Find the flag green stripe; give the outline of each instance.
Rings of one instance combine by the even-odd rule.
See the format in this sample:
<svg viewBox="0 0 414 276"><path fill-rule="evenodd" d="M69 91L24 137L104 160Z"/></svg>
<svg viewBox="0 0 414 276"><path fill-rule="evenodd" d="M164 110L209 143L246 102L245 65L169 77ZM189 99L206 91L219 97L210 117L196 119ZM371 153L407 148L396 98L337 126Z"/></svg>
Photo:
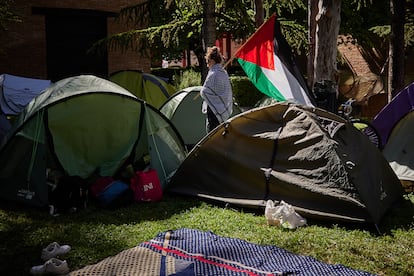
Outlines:
<svg viewBox="0 0 414 276"><path fill-rule="evenodd" d="M238 58L238 61L247 75L260 92L261 92L272 98L276 99L278 101L286 101L286 98L282 94L267 78L263 73L261 67L253 63L246 61L242 59Z"/></svg>

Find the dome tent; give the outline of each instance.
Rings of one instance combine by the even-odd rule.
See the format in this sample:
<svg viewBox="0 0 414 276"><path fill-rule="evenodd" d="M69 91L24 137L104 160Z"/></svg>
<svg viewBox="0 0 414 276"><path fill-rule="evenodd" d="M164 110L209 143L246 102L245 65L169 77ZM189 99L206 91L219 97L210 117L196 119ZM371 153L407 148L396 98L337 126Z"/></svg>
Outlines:
<svg viewBox="0 0 414 276"><path fill-rule="evenodd" d="M370 142L368 138L340 117L321 109L306 107L289 103L277 103L269 106L249 110L229 119L202 139L191 151L172 178L168 190L175 193L199 197L247 207L265 207L267 200L284 201L293 206L302 216L339 221L366 222L379 223L382 217L403 194L402 188L396 176L378 149Z"/></svg>
<svg viewBox="0 0 414 276"><path fill-rule="evenodd" d="M184 140L187 148L191 148L203 138L206 134L206 114L202 114L202 104L203 100L199 94L202 86L192 86L183 89L170 96L162 105L159 109L173 124L177 129ZM234 116L242 112L237 104L233 102L233 111L231 116Z"/></svg>
<svg viewBox="0 0 414 276"><path fill-rule="evenodd" d="M109 80L116 83L129 91L140 99L145 101L153 106L158 109L175 91L174 87L166 82L162 79L156 76L151 74L133 70L122 70L111 74Z"/></svg>
<svg viewBox="0 0 414 276"><path fill-rule="evenodd" d="M413 126L414 128L414 83L412 83L399 92L396 97L381 110L375 117L372 123L379 133L381 138L383 150L383 154L397 175L399 179L414 182L414 147L412 142L414 137Z"/></svg>
<svg viewBox="0 0 414 276"><path fill-rule="evenodd" d="M49 80L29 78L7 74L1 74L0 77L0 142L4 135L8 132L11 127L12 122L9 117L13 117L18 115L32 99L39 95L45 89L51 85L51 81Z"/></svg>
<svg viewBox="0 0 414 276"><path fill-rule="evenodd" d="M126 162L133 163L145 155L150 155L151 165L157 171L164 188L175 170L185 157L186 153L182 139L168 120L153 107L138 99L128 91L112 82L90 75L82 75L61 80L55 83L33 100L28 105L16 119L12 129L3 140L0 146L0 198L16 201L38 206L48 205L48 196L46 178L47 168L61 168L68 176L78 176L85 179L96 173L102 176L113 176Z"/></svg>
<svg viewBox="0 0 414 276"><path fill-rule="evenodd" d="M51 80L37 79L24 77L7 74L2 74L0 77L0 104L1 112L7 115L15 115L19 114L30 101L41 93L44 89L48 88L51 84Z"/></svg>

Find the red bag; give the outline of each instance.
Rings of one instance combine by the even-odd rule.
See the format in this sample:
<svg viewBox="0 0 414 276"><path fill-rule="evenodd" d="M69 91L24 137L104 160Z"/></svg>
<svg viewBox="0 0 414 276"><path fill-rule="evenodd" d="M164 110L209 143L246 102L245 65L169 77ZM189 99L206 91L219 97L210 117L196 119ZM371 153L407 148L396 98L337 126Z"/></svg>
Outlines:
<svg viewBox="0 0 414 276"><path fill-rule="evenodd" d="M157 174L156 170L152 169L149 169L145 171L137 171L134 176L130 180L130 186L133 191L134 195L134 200L138 202L143 201L161 201L163 194L160 181Z"/></svg>

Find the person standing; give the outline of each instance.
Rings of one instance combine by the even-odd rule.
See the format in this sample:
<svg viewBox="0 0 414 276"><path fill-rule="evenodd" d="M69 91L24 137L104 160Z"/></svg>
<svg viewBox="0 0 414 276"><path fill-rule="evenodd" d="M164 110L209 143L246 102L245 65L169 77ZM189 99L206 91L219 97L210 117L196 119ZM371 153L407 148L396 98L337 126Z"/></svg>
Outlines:
<svg viewBox="0 0 414 276"><path fill-rule="evenodd" d="M233 111L233 94L230 80L226 70L222 67L223 58L219 48L215 46L208 48L205 58L206 58L207 66L209 70L206 78L199 95L203 98L202 113L207 114L206 125L206 129L207 133L229 118Z"/></svg>

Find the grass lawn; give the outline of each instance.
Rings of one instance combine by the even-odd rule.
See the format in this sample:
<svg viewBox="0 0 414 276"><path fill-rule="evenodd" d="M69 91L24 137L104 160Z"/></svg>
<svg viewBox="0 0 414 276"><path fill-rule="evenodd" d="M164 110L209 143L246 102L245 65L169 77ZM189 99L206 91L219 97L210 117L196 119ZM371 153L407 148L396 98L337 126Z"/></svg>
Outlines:
<svg viewBox="0 0 414 276"><path fill-rule="evenodd" d="M221 236L238 238L262 245L275 245L295 253L314 257L321 261L333 264L340 263L355 269L362 270L381 275L414 275L414 194L406 195L403 203L390 212L383 220L380 226L381 235L374 228L360 225L333 224L308 220L307 226L294 230L289 230L267 225L263 210L246 210L220 206L197 199L166 195L161 203L136 203L130 206L113 210L99 209L93 206L74 214L63 215L55 217L49 215L46 211L33 209L27 207L0 205L0 275L27 275L32 266L42 264L40 257L41 249L53 241L72 246L72 250L65 256L71 270L77 269L89 264L93 264L109 256L115 255L123 250L133 247L156 236L160 232L172 229L191 228L202 230L210 230Z"/></svg>

